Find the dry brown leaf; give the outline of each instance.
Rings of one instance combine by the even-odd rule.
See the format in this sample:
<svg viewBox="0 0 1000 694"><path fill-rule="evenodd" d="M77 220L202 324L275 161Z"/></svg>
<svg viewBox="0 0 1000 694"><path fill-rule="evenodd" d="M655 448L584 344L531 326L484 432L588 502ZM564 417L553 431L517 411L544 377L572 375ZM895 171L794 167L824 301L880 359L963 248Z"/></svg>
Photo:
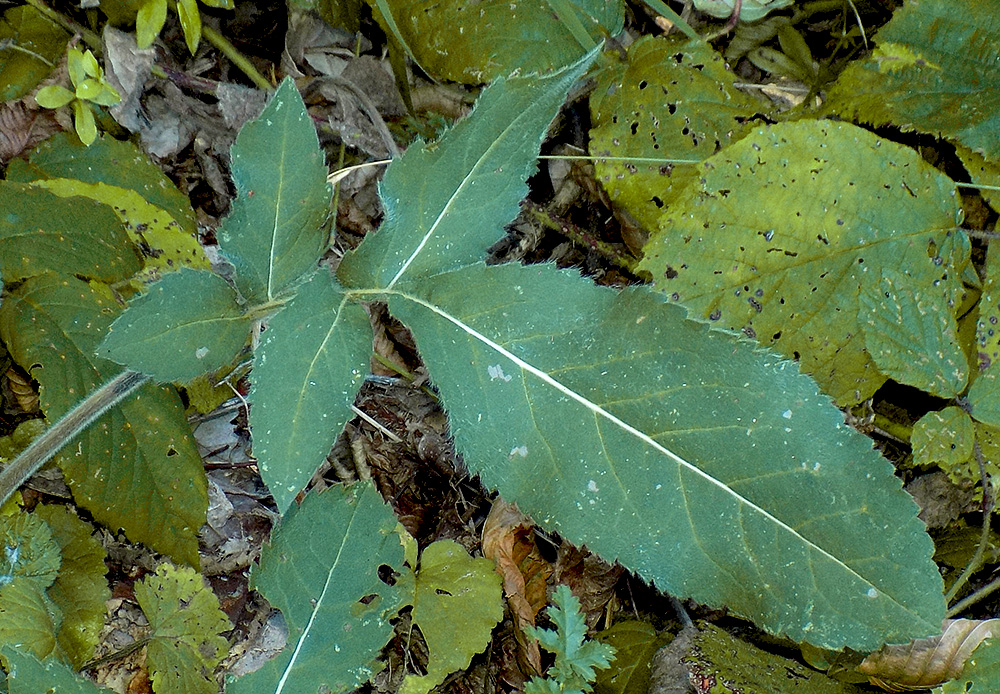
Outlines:
<svg viewBox="0 0 1000 694"><path fill-rule="evenodd" d="M929 638L916 640L904 645L889 645L870 655L858 666L858 670L869 678L872 683L889 691L898 692L917 689L929 689L959 676L967 660L984 639L1000 634L1000 619L980 620L944 620L942 634Z"/></svg>
<svg viewBox="0 0 1000 694"><path fill-rule="evenodd" d="M608 563L595 554L585 549L578 548L564 539L558 550L554 576L555 583L563 583L569 586L580 601L582 610L589 629L596 629L603 617L613 615L616 609L615 594L616 585L624 570L620 565ZM611 622L607 620L604 626L609 626Z"/></svg>
<svg viewBox="0 0 1000 694"><path fill-rule="evenodd" d="M542 672L539 648L537 642L528 640L523 633L526 626L535 626L535 617L547 603L546 583L553 570L552 566L542 558L533 538L533 522L516 507L498 498L494 503L483 528L482 547L484 556L494 561L498 572L503 579L504 591L516 625L515 635L526 663L537 674Z"/></svg>

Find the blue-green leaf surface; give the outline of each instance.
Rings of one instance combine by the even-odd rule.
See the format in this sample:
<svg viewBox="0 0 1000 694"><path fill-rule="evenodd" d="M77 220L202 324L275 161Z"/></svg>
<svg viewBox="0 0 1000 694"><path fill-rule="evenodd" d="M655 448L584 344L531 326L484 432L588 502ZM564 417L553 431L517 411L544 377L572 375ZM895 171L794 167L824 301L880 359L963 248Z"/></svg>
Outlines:
<svg viewBox="0 0 1000 694"><path fill-rule="evenodd" d="M390 311L411 329L451 418L451 432L470 469L545 526L636 571L669 592L733 610L773 632L826 647L868 649L936 631L944 614L940 577L931 559L933 547L889 463L872 450L870 441L844 425L842 415L793 362L684 320L683 313L643 287L616 293L549 266L472 266L414 283L407 292L387 291Z"/></svg>
<svg viewBox="0 0 1000 694"><path fill-rule="evenodd" d="M291 78L284 80L261 115L241 130L232 148L232 173L237 191L230 214L218 229L219 246L236 267L235 283L250 303L268 303L314 266L327 243L327 233L321 226L327 213L332 190L326 182L327 172L314 125Z"/></svg>
<svg viewBox="0 0 1000 694"><path fill-rule="evenodd" d="M337 274L348 287L388 287L446 269L459 267L483 258L488 247L502 236L502 227L516 215L519 203L527 193L526 178L536 170L536 155L547 127L571 86L583 73L597 53L593 51L577 63L549 78L498 80L480 98L471 117L455 126L443 141L431 145L415 144L402 159L390 165L380 190L387 219L377 232L344 260Z"/></svg>
<svg viewBox="0 0 1000 694"><path fill-rule="evenodd" d="M394 527L398 521L371 484L366 482L307 495L303 503L285 515L251 575L251 584L283 613L290 635L283 651L257 671L228 683L227 694L315 694L322 691L332 694L354 689L367 681L374 672L373 661L393 632L389 619L403 602L411 600L413 595L401 595L398 587L388 586L378 578L379 567L384 564L400 570L404 553Z"/></svg>
<svg viewBox="0 0 1000 694"><path fill-rule="evenodd" d="M214 371L230 362L246 343L251 321L237 302L237 295L229 283L212 272L183 268L167 275L148 289L147 293L133 300L128 307L114 322L98 350L98 355L148 375L161 382L187 382L204 373Z"/></svg>
<svg viewBox="0 0 1000 694"><path fill-rule="evenodd" d="M312 476L348 420L353 417L351 409L358 389L369 371L372 340L369 319L360 305L346 300L342 291L335 286L326 269L320 269L299 289L297 294L270 322L255 353L250 419L253 430L254 451L262 477L273 495L280 511L284 512Z"/></svg>
<svg viewBox="0 0 1000 694"><path fill-rule="evenodd" d="M10 669L6 679L10 694L37 694L41 692L48 694L97 694L106 693L110 691L99 687L89 680L75 674L70 666L53 658L42 661L25 651L15 649L7 644L0 648L0 656Z"/></svg>

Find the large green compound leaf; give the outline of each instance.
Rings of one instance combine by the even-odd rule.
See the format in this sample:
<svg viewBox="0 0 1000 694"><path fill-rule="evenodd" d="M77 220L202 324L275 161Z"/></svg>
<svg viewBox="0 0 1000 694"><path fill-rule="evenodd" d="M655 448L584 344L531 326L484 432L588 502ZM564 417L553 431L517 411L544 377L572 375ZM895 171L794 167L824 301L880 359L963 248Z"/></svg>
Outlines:
<svg viewBox="0 0 1000 694"><path fill-rule="evenodd" d="M369 371L372 337L369 319L360 304L346 301L343 292L335 286L326 269L319 269L298 291L281 312L272 318L254 357L253 386L250 396L254 451L261 475L275 499L278 510L285 512L316 471L318 464L328 453L348 420L354 416L351 408L358 390Z"/></svg>
<svg viewBox="0 0 1000 694"><path fill-rule="evenodd" d="M227 683L228 694L314 694L319 691L335 694L361 686L375 672L373 661L393 632L389 619L402 603L413 598L379 580L379 566L402 569L403 549L394 530L397 520L392 512L369 482L306 495L302 505L293 507L283 518L251 575L251 586L261 592L270 603L281 610L290 632L284 650L259 670Z"/></svg>
<svg viewBox="0 0 1000 694"><path fill-rule="evenodd" d="M878 292L885 268L893 268L906 278L906 289L925 312L954 312L961 296L961 275L969 260L969 240L955 225L961 220L952 181L922 160L918 154L847 123L804 121L759 129L699 165L700 178L660 221L660 229L647 246L640 269L650 273L658 289L688 308L690 317L743 333L800 360L801 364L840 405L852 404L868 398L885 380L866 350L867 321L859 318L861 292ZM918 335L924 328L910 327Z"/></svg>
<svg viewBox="0 0 1000 694"><path fill-rule="evenodd" d="M110 208L87 200L61 198L48 191L35 189L28 185L0 181L0 270L6 283L49 272L58 272L90 278L112 283L126 279L141 269L141 263L118 218Z"/></svg>
<svg viewBox="0 0 1000 694"><path fill-rule="evenodd" d="M235 266L235 282L247 302L264 304L271 301L313 267L327 244L327 233L322 227L332 191L326 180L327 172L315 128L292 80L288 77L282 83L259 117L242 128L232 148L232 174L237 190L230 215L223 221L217 233L221 249Z"/></svg>
<svg viewBox="0 0 1000 694"><path fill-rule="evenodd" d="M596 55L594 50L576 64L548 78L497 80L478 100L472 116L456 125L447 135L447 141L429 145L421 143L411 146L404 157L390 165L380 188L386 219L380 230L344 259L337 274L346 287L387 287L445 269L461 267L484 257L485 249L502 237L502 226L515 217L521 200L527 193L526 179L536 170L537 153L545 131L573 83L581 76Z"/></svg>
<svg viewBox="0 0 1000 694"><path fill-rule="evenodd" d="M997 68L997 56L1000 52L1000 14L996 3L977 0L958 0L951 2L921 2L909 0L875 36L877 48L867 60L852 64L840 76L827 101L829 111L845 114L874 125L891 123L904 129L932 133L956 141L996 162L1000 159L1000 114L996 106L1000 98L1000 72Z"/></svg>
<svg viewBox="0 0 1000 694"><path fill-rule="evenodd" d="M773 632L826 647L864 650L939 630L943 609L940 576L931 560L932 545L889 463L872 450L870 440L844 426L842 415L791 362L685 320L682 312L645 287L615 293L548 266L472 266L424 280L405 292L387 292L390 311L410 328L451 418L451 430L469 468L545 526L635 571L669 592L733 610Z"/></svg>
<svg viewBox="0 0 1000 694"><path fill-rule="evenodd" d="M145 373L162 382L188 382L206 372L214 371L230 363L246 342L252 320L238 303L236 292L226 280L210 271L183 268L165 276L149 288L147 293L134 299L126 310L113 323L100 346L98 354L137 371Z"/></svg>
<svg viewBox="0 0 1000 694"><path fill-rule="evenodd" d="M173 389L146 385L132 398L98 418L57 458L78 503L108 528L123 528L131 540L141 542L181 562L198 566L197 533L204 521L207 504L207 486L200 458L179 398ZM71 409L86 394L121 371L116 364L91 356L118 309L109 291L74 278L46 275L27 280L0 305L0 335L16 360L39 381L42 409L53 422Z"/></svg>
<svg viewBox="0 0 1000 694"><path fill-rule="evenodd" d="M579 59L584 49L567 24L560 20L556 10L564 4L545 0L481 0L473 3L449 0L367 0L382 25L401 42L421 68L435 78L470 84L479 84L516 74L544 73L561 68ZM621 32L624 22L624 3L620 0L566 0L592 39L598 43L606 36L614 36Z"/></svg>
<svg viewBox="0 0 1000 694"><path fill-rule="evenodd" d="M604 70L589 102L593 121L590 150L595 159L596 176L615 203L623 207L646 229L655 230L664 208L672 203L687 183L698 177L699 170L693 165L642 161L627 162L603 160L601 156L701 161L739 138L747 129L744 122L759 110L760 103L733 87L735 75L728 70L721 55L704 41L681 41L648 36L639 39L629 49L627 62Z"/></svg>

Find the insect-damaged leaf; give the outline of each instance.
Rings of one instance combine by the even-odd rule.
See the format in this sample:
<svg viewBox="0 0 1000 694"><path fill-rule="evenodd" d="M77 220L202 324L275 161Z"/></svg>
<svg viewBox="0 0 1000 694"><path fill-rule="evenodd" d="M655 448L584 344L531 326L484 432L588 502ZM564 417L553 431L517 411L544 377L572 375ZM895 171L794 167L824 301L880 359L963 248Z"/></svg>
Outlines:
<svg viewBox="0 0 1000 694"><path fill-rule="evenodd" d="M919 299L925 313L955 311L962 294L961 274L969 261L970 244L964 233L954 227L961 220L952 181L909 150L847 123L804 121L761 128L700 164L701 176L662 218L639 267L651 274L656 287L688 308L690 317L742 332L801 360L802 368L842 405L867 399L885 380L866 350L868 322L859 316L861 292L877 293L886 267L906 273L906 289ZM910 324L906 331L922 336L927 327ZM962 377L945 379L953 390Z"/></svg>
<svg viewBox="0 0 1000 694"><path fill-rule="evenodd" d="M407 596L379 579L379 566L401 569L404 553L394 530L397 520L370 482L308 494L302 504L285 515L251 576L251 585L282 611L290 635L283 651L257 671L228 683L226 691L232 694L313 694L322 690L334 694L361 686L374 672L372 661L393 632L388 620Z"/></svg>
<svg viewBox="0 0 1000 694"><path fill-rule="evenodd" d="M834 649L847 645L860 650L937 631L943 614L940 576L930 558L933 550L911 499L902 491L889 463L872 450L869 440L844 426L841 414L792 363L683 319L683 313L644 287L615 292L549 266L487 266L479 264L414 283L406 293L387 292L390 311L410 328L451 418L451 431L470 468L541 524L633 570L672 593L729 608L774 632ZM892 547L892 552L874 553L872 547Z"/></svg>
<svg viewBox="0 0 1000 694"><path fill-rule="evenodd" d="M108 528L124 528L130 539L143 543L182 562L198 565L197 533L205 518L207 493L202 462L192 438L180 399L172 389L146 385L132 398L99 417L58 459L77 502ZM119 366L91 355L117 310L110 291L74 278L46 275L28 280L0 304L0 335L17 361L24 366L39 365L30 372L41 383L41 408L53 422L71 409L81 397L120 372Z"/></svg>
<svg viewBox="0 0 1000 694"><path fill-rule="evenodd" d="M647 229L655 229L662 212L700 172L694 165L640 160L643 158L701 161L738 138L748 129L743 122L759 110L760 103L732 86L736 76L727 69L722 56L705 42L643 37L630 46L627 64L616 63L600 72L600 80L589 101L594 125L591 131L591 154L595 156L595 174L613 200L627 210ZM636 161L601 160L601 155L641 158Z"/></svg>
<svg viewBox="0 0 1000 694"><path fill-rule="evenodd" d="M235 283L247 301L253 303L268 303L314 266L327 242L327 232L320 227L328 211L331 189L326 182L327 172L315 129L293 81L286 78L259 117L242 128L232 148L232 171L237 190L230 213L218 230L219 246L235 266Z"/></svg>
<svg viewBox="0 0 1000 694"><path fill-rule="evenodd" d="M254 451L262 477L270 490L280 511L284 512L313 475L319 463L327 454L346 423L353 415L351 408L361 383L369 372L372 337L369 319L360 305L347 301L342 291L335 286L325 269L320 269L303 285L282 311L272 318L255 353L250 418L253 429Z"/></svg>

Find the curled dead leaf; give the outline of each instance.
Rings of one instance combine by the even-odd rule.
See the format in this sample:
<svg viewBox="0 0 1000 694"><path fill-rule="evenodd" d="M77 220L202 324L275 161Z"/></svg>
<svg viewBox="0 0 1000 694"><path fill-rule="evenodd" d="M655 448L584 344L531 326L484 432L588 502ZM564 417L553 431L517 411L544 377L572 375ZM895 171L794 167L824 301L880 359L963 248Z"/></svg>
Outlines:
<svg viewBox="0 0 1000 694"><path fill-rule="evenodd" d="M904 645L887 645L869 656L858 666L858 670L869 678L871 683L893 692L932 688L959 676L967 660L978 646L986 639L1000 634L1000 619L980 620L944 620L942 633L938 636L916 640Z"/></svg>

